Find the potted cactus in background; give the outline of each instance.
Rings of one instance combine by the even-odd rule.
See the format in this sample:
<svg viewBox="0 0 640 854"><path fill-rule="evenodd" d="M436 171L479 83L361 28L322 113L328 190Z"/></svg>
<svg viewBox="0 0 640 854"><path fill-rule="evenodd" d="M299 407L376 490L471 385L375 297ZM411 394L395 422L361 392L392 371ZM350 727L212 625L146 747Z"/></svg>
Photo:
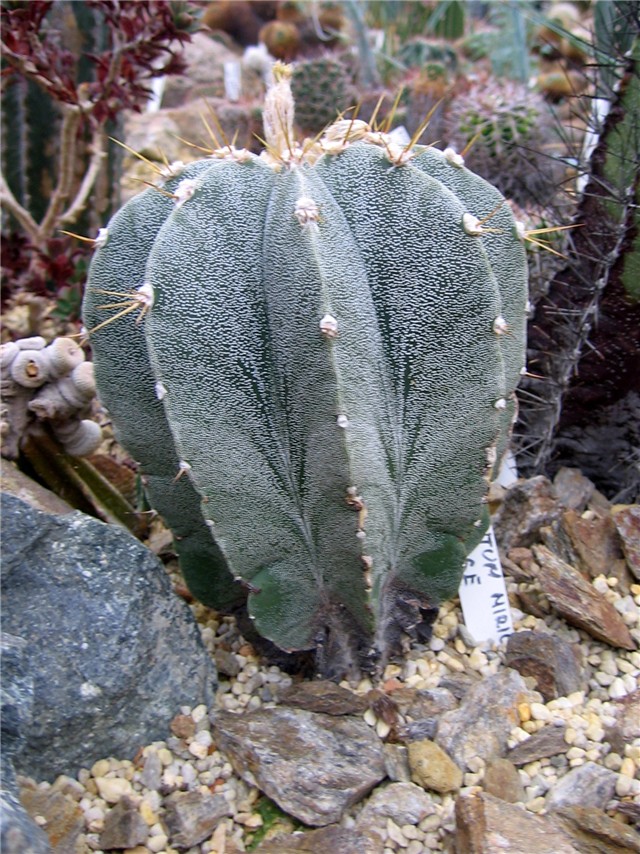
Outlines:
<svg viewBox="0 0 640 854"><path fill-rule="evenodd" d="M85 295L84 318L93 351L98 389L123 445L140 463L150 500L174 532L185 577L194 594L207 604L228 607L248 593L247 608L258 631L285 651L315 649L318 669L331 677L378 667L399 651L403 634L426 632L440 600L456 593L466 555L486 530L485 493L507 443L515 411L514 391L524 366L526 271L523 235L499 191L466 169L459 155L412 144L402 147L360 120L337 120L318 141L299 146L294 139L289 67L279 66L264 108L266 150L258 157L220 141L206 159L168 169L160 185L132 199L99 235Z"/></svg>

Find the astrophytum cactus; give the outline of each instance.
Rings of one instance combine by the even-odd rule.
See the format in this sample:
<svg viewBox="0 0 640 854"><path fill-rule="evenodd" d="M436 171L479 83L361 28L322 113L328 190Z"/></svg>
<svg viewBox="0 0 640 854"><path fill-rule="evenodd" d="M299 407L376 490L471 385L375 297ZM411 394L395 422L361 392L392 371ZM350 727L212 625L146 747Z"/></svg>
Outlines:
<svg viewBox="0 0 640 854"><path fill-rule="evenodd" d="M285 650L317 649L319 670L334 676L382 663L398 649L404 633L415 634L440 601L456 593L466 555L486 530L485 496L492 473L507 444L515 409L514 393L524 362L526 267L521 233L501 193L467 170L456 152L411 145L402 147L361 121L339 120L317 142L295 143L288 69L280 66L264 107L266 150L259 156L222 144L205 160L174 169L160 189L149 189L129 202L100 234L86 290L84 317L93 350L98 389L125 446L140 463L152 503L173 530L188 585L204 602L226 606L243 591L257 630Z"/></svg>

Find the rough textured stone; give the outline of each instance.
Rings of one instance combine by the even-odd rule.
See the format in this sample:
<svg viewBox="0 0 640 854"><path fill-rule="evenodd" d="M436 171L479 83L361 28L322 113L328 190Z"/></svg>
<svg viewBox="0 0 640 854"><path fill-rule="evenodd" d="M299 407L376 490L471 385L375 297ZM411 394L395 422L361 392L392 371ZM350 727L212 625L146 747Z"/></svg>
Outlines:
<svg viewBox="0 0 640 854"><path fill-rule="evenodd" d="M133 848L138 845L144 844L148 836L148 827L138 810L134 800L125 795L106 815L103 830L99 838L100 846L104 849L120 849Z"/></svg>
<svg viewBox="0 0 640 854"><path fill-rule="evenodd" d="M3 755L0 767L0 849L7 854L22 854L26 851L32 851L36 854L43 854L50 851L48 838L31 818L20 801L13 763L13 758L24 742L26 730L32 720L33 682L29 667L26 641L3 631L1 636L0 649L1 678L0 683L0 731Z"/></svg>
<svg viewBox="0 0 640 854"><path fill-rule="evenodd" d="M17 798L10 792L3 789L0 793L0 850L5 854L49 854L53 853L46 834L33 821Z"/></svg>
<svg viewBox="0 0 640 854"><path fill-rule="evenodd" d="M421 787L443 793L458 790L462 784L463 775L461 770L442 748L434 742L427 739L408 743L408 758L412 781Z"/></svg>
<svg viewBox="0 0 640 854"><path fill-rule="evenodd" d="M71 797L53 789L43 790L34 788L22 787L20 795L21 802L31 817L40 816L45 819L44 829L48 838L53 854L67 854L76 850L76 844L84 828L84 817L82 811L75 800Z"/></svg>
<svg viewBox="0 0 640 854"><path fill-rule="evenodd" d="M566 508L580 512L585 509L595 489L594 484L582 474L580 470L566 467L561 467L553 478L553 492L559 502Z"/></svg>
<svg viewBox="0 0 640 854"><path fill-rule="evenodd" d="M279 699L282 704L315 712L332 715L362 714L368 706L366 699L343 687L332 682L324 680L317 680L293 685L280 695Z"/></svg>
<svg viewBox="0 0 640 854"><path fill-rule="evenodd" d="M206 792L199 790L187 792L174 792L165 799L165 822L170 835L171 845L181 849L191 848L209 837L221 819L232 814L231 810L227 801L222 795L212 795Z"/></svg>
<svg viewBox="0 0 640 854"><path fill-rule="evenodd" d="M388 743L384 745L385 770L388 778L395 782L411 782L411 774L408 759L408 750L405 745Z"/></svg>
<svg viewBox="0 0 640 854"><path fill-rule="evenodd" d="M568 747L565 737L565 727L549 726L544 727L524 741L518 744L508 752L507 757L514 765L523 765L536 760L566 753Z"/></svg>
<svg viewBox="0 0 640 854"><path fill-rule="evenodd" d="M35 508L44 512L59 514L64 514L72 512L73 508L57 495L39 484L19 470L15 464L5 459L0 456L0 482L2 492L9 493Z"/></svg>
<svg viewBox="0 0 640 854"><path fill-rule="evenodd" d="M630 650L636 649L636 645L619 613L578 571L555 556L545 546L533 546L533 553L540 567L538 579L543 591L558 614L571 624L581 628L595 638L608 644Z"/></svg>
<svg viewBox="0 0 640 854"><path fill-rule="evenodd" d="M628 567L636 579L640 580L640 505L631 505L615 507L612 514L613 520L621 540Z"/></svg>
<svg viewBox="0 0 640 854"><path fill-rule="evenodd" d="M536 687L547 701L560 696L564 696L584 688L583 671L581 664L581 651L578 644L569 644L557 635L544 632L525 631L514 633L508 638L505 663L515 669L523 676L532 676L536 681Z"/></svg>
<svg viewBox="0 0 640 854"><path fill-rule="evenodd" d="M603 810L595 807L571 806L549 813L549 820L563 831L573 842L581 854L628 854L640 852L640 833L633 828L609 817Z"/></svg>
<svg viewBox="0 0 640 854"><path fill-rule="evenodd" d="M549 525L561 516L562 508L556 499L552 485L548 479L542 476L537 476L532 478L516 482L507 492L494 521L496 537L502 548L506 551L512 548L529 546L538 540L538 533L541 527Z"/></svg>
<svg viewBox="0 0 640 854"><path fill-rule="evenodd" d="M533 815L522 808L508 803L483 792L479 791L459 795L456 802L455 854L534 854L581 854L579 850L563 832L544 817Z"/></svg>
<svg viewBox="0 0 640 854"><path fill-rule="evenodd" d="M569 536L577 561L576 565L587 577L594 578L602 574L619 578L622 582L626 592L630 579L628 573L615 523L610 514L596 514L591 511L582 515L574 511L568 511L562 515L562 526Z"/></svg>
<svg viewBox="0 0 640 854"><path fill-rule="evenodd" d="M356 827L366 838L368 843L362 854L382 854L386 832L387 820L390 819L400 826L418 824L427 816L435 813L435 805L430 796L420 787L412 783L397 782L383 785L375 790L356 819Z"/></svg>
<svg viewBox="0 0 640 854"><path fill-rule="evenodd" d="M279 835L258 845L253 851L257 854L318 854L354 854L358 852L362 854L367 854L367 839L363 834L355 830L332 825L309 831Z"/></svg>
<svg viewBox="0 0 640 854"><path fill-rule="evenodd" d="M498 758L490 762L486 768L483 783L483 787L485 792L510 803L525 801L526 795L518 772L515 765L507 759Z"/></svg>
<svg viewBox="0 0 640 854"><path fill-rule="evenodd" d="M506 752L509 732L520 723L517 706L531 700L531 693L519 673L511 669L506 669L500 673L482 680L468 691L459 708L445 713L440 717L436 741L463 770L471 758L478 757L489 760L503 756Z"/></svg>
<svg viewBox="0 0 640 854"><path fill-rule="evenodd" d="M127 532L76 512L62 516L43 514L10 495L2 495L2 586L5 629L27 640L34 682L33 720L24 745L15 758L16 770L37 779L50 779L61 773L70 774L104 756L132 757L140 746L167 736L168 723L181 706L212 702L216 676L188 606L172 593L169 577L155 557Z"/></svg>
<svg viewBox="0 0 640 854"><path fill-rule="evenodd" d="M615 717L615 724L605 727L605 737L614 751L623 754L625 746L631 743L633 739L640 738L640 688L612 703L611 710Z"/></svg>
<svg viewBox="0 0 640 854"><path fill-rule="evenodd" d="M614 795L617 776L615 772L593 762L588 762L583 765L573 768L564 776L559 779L546 795L546 807L547 811L555 810L567 806L600 807L608 803Z"/></svg>
<svg viewBox="0 0 640 854"><path fill-rule="evenodd" d="M344 811L364 797L385 775L384 754L381 742L362 718L333 716L285 707L278 707L238 715L224 712L217 713L214 723L215 737L220 748L228 757L239 775L256 785L286 812L311 826L323 826L339 821Z"/></svg>

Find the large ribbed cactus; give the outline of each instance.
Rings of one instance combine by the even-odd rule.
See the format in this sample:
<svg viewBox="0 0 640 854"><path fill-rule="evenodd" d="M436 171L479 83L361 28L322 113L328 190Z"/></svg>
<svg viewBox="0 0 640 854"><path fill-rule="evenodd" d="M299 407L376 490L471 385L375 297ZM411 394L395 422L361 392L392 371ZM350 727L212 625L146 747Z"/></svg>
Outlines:
<svg viewBox="0 0 640 854"><path fill-rule="evenodd" d="M260 157L225 146L129 202L101 233L89 278L83 314L93 348L98 389L128 450L141 464L152 502L174 531L187 581L196 596L214 605L226 605L248 590L247 608L259 632L286 650L318 649L320 670L335 675L385 660L438 602L456 592L466 554L487 527L483 504L489 478L507 442L515 407L514 391L524 364L526 267L520 232L500 192L466 169L455 152L399 146L361 122L344 120L329 127L321 140L302 149L292 139L293 108L286 69L281 67L265 104L266 151Z"/></svg>

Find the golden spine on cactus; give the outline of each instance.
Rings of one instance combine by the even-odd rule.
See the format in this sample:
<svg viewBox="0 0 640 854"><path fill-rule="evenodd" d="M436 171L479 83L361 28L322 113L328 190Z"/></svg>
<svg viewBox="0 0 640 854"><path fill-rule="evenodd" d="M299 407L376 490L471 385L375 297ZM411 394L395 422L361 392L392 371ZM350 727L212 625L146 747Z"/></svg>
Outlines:
<svg viewBox="0 0 640 854"><path fill-rule="evenodd" d="M499 192L465 168L458 158L414 143L399 147L387 134L355 119L340 119L315 141L296 143L289 68L278 64L264 105L265 151L260 155L213 157L196 162L163 185L163 194L150 189L128 203L108 225L109 240L93 255L83 314L92 341L98 389L124 445L141 463L153 502L169 525L189 540L187 580L196 595L213 604L241 588L249 593L246 605L258 631L285 650L318 649L319 669L332 677L379 664L398 651L402 634L416 634L439 601L456 593L466 555L484 531L487 478L507 444L515 409L514 391L524 363L526 272L523 246L513 217ZM112 309L119 319L104 323L105 292L129 294L144 283L152 289L149 307L137 324L133 312ZM215 565L198 555L198 548L216 552ZM176 200L178 186L189 180L189 196Z"/></svg>

